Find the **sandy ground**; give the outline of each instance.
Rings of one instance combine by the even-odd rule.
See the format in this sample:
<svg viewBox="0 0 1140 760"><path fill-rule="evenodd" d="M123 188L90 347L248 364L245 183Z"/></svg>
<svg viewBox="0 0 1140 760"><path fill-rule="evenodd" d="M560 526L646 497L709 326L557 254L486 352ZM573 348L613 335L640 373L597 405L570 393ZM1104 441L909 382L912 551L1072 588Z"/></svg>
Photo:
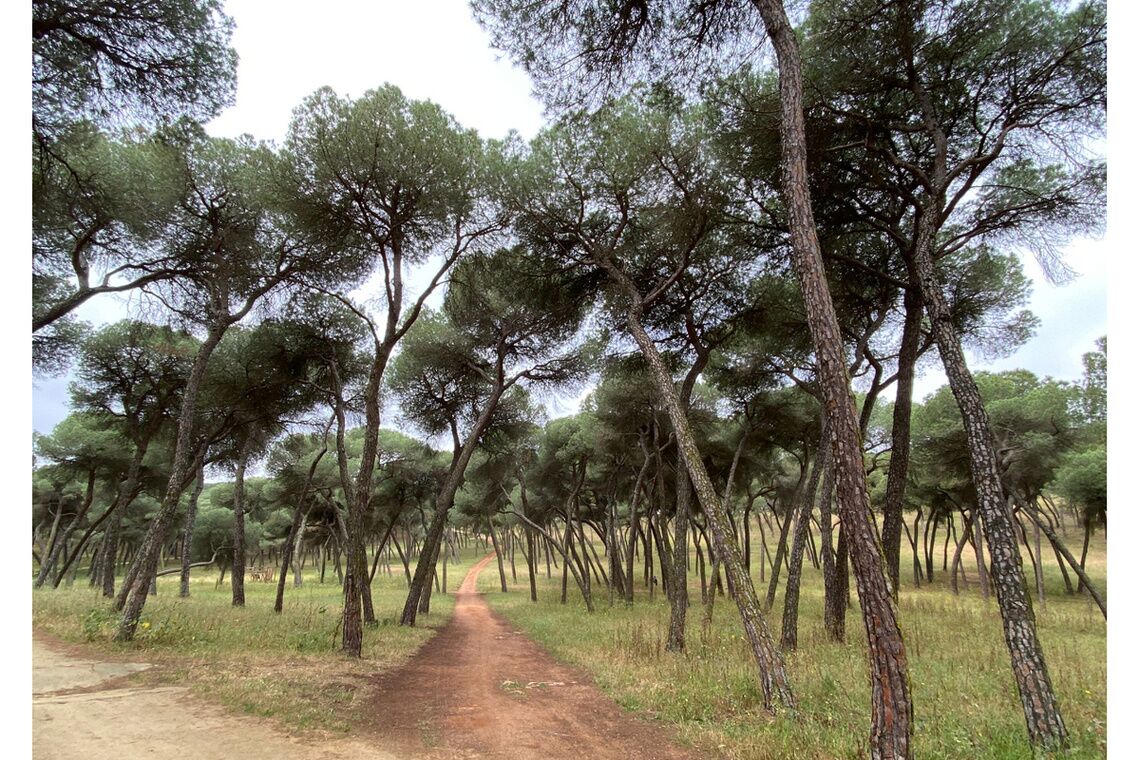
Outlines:
<svg viewBox="0 0 1140 760"><path fill-rule="evenodd" d="M359 740L315 742L292 738L273 728L268 721L248 716L234 716L191 695L184 687L142 687L129 683L129 675L150 666L141 663L89 661L72 656L38 638L33 638L32 711L32 756L38 760L132 760L136 758L187 757L197 760L225 760L236 757L245 760L335 760L357 758L364 760L396 760L400 758Z"/></svg>
<svg viewBox="0 0 1140 760"><path fill-rule="evenodd" d="M476 577L495 555L487 556L470 570L457 593L454 616L406 665L377 677L373 730L388 739L385 744L416 758L498 758L679 760L701 756L677 746L670 732L663 727L637 720L600 692L585 673L557 662L544 650L495 614L475 588Z"/></svg>

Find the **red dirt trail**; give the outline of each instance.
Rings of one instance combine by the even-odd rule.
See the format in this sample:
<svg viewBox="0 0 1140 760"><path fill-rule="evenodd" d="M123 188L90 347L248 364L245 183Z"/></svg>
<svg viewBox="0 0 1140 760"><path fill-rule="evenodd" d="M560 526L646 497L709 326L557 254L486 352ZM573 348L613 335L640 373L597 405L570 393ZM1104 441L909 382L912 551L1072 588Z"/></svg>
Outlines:
<svg viewBox="0 0 1140 760"><path fill-rule="evenodd" d="M384 745L401 754L434 760L458 758L526 758L590 760L686 760L702 756L678 746L668 729L637 720L600 692L585 673L555 661L548 653L493 612L476 589L476 579L494 554L481 559L468 573L457 592L453 617L406 665L378 676L372 729L385 738Z"/></svg>

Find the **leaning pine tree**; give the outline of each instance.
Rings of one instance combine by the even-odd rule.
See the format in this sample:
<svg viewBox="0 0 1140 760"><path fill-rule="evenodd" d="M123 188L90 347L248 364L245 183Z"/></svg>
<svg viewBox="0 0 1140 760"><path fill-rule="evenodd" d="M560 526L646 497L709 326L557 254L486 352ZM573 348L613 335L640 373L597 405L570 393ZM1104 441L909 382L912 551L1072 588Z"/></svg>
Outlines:
<svg viewBox="0 0 1140 760"><path fill-rule="evenodd" d="M785 204L791 230L793 253L816 353L825 412L831 427L835 489L845 536L853 562L871 658L872 718L871 752L873 757L911 757L912 709L910 700L906 656L867 492L857 418L847 376L842 341L815 234L808 184L798 43L779 0L699 4L665 0L651 5L629 3L621 14L594 0L536 3L519 0L483 0L475 4L477 17L491 29L492 41L522 61L548 100L557 106L578 105L637 78L691 79L715 66L718 49L748 47L761 22L776 50L780 76L782 148ZM654 294L652 289L628 307L628 325L636 340L645 298ZM706 512L713 503L705 503L699 481L699 463L685 458ZM661 392L667 402L672 383Z"/></svg>

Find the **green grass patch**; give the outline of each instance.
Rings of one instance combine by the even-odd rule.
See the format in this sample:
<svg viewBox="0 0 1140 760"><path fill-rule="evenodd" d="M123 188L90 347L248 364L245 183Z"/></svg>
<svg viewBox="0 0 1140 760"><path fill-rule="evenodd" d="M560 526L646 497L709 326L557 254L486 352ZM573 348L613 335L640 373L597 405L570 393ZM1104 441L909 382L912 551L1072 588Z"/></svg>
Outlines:
<svg viewBox="0 0 1140 760"><path fill-rule="evenodd" d="M605 586L594 584L596 612L588 615L572 579L566 606L559 603L561 571L548 580L541 567L538 604L530 602L525 568L508 594L501 594L493 565L481 575L479 585L494 608L549 649L555 657L590 672L601 688L628 710L675 727L684 742L734 758L865 758L870 726L870 694L863 629L852 580L852 606L847 613L847 644L830 643L823 634L823 576L805 559L799 630L799 649L786 658L798 705L797 714L774 717L764 711L755 665L743 637L736 608L729 599L717 597L712 625L703 627L699 577L691 571L686 653L665 652L669 614L666 599L658 592L650 603L638 566L635 604L628 609L620 599L610 608ZM907 647L915 715L916 758L1032 758L995 601L983 602L976 582L955 597L941 568L940 544L935 581L916 589L912 584L909 552L904 550L900 618ZM1106 755L1106 624L1088 596L1066 596L1055 562L1046 568L1047 604L1034 608L1050 672L1072 740L1071 758L1098 758ZM1104 539L1098 537L1091 546L1088 567L1094 582L1104 583ZM782 611L782 591L767 618L777 641ZM759 559L753 558L754 581L761 596L764 590L756 576ZM1067 540L1079 548L1079 537L1071 534Z"/></svg>

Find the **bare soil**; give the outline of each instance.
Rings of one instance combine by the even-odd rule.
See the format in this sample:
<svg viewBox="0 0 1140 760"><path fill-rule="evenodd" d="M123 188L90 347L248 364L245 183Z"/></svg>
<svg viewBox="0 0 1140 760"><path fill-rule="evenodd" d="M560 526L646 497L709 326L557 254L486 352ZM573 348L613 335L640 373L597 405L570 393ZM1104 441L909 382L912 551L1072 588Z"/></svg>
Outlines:
<svg viewBox="0 0 1140 760"><path fill-rule="evenodd" d="M32 708L32 758L47 760L129 760L160 757L191 757L201 760L227 760L238 757L247 760L399 760L396 756L358 739L315 740L287 736L267 720L249 716L236 716L191 695L186 687L159 687L140 684L134 674L152 667L148 664L116 661L95 661L77 656L75 650L38 635L33 637Z"/></svg>
<svg viewBox="0 0 1140 760"><path fill-rule="evenodd" d="M376 677L373 729L402 754L434 760L458 758L498 758L683 760L702 756L678 746L669 729L636 719L599 691L586 673L555 661L548 653L493 612L476 589L476 578L495 555L488 555L471 569L457 592L453 618L405 665Z"/></svg>

